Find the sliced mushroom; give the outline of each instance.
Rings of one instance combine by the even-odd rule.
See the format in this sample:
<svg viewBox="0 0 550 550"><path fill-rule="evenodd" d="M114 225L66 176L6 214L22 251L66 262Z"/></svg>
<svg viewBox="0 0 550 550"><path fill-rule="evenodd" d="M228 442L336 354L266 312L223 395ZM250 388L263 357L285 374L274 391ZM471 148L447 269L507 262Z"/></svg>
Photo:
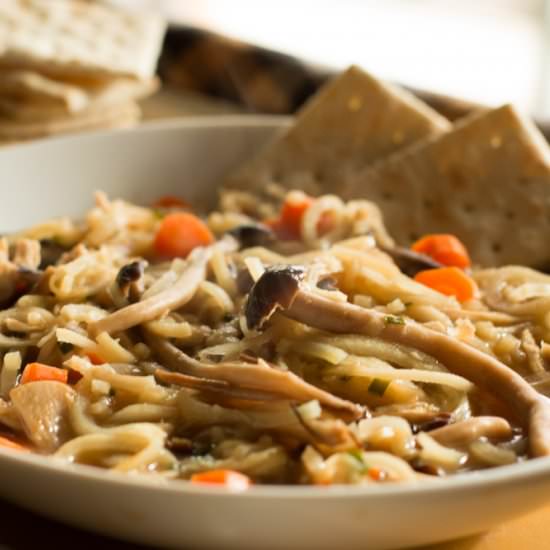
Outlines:
<svg viewBox="0 0 550 550"><path fill-rule="evenodd" d="M530 452L534 456L543 456L550 455L550 400L537 392L518 374L496 359L446 334L434 331L418 323L410 321L400 323L388 322L388 316L381 312L356 306L348 303L336 302L300 289L300 283L296 281L294 297L287 297L287 308L284 314L295 320L319 329L334 333L352 333L361 334L403 344L417 349L437 359L452 372L469 380L485 391L501 399L519 418L529 433ZM254 290L261 281L261 277L254 286L249 299L253 299Z"/></svg>
<svg viewBox="0 0 550 550"><path fill-rule="evenodd" d="M94 337L102 332L113 334L155 319L167 312L180 308L191 300L195 294L200 284L206 278L206 268L214 246L219 246L225 249L234 249L236 245L235 240L218 242L211 247L194 249L189 258L187 268L173 285L155 295L125 307L114 312L102 319L90 324L89 329Z"/></svg>
<svg viewBox="0 0 550 550"><path fill-rule="evenodd" d="M338 290L337 284L337 280L334 277L330 276L326 276L322 278L317 282L317 287L320 289L328 291L334 291Z"/></svg>
<svg viewBox="0 0 550 550"><path fill-rule="evenodd" d="M239 242L241 248L250 248L256 246L266 246L275 241L275 234L267 225L257 223L259 224L254 224L240 225L227 232Z"/></svg>
<svg viewBox="0 0 550 550"><path fill-rule="evenodd" d="M134 303L139 300L144 289L143 278L145 268L147 264L145 261L135 261L125 265L120 269L110 290L111 297L115 305L120 308L126 307L130 303Z"/></svg>
<svg viewBox="0 0 550 550"><path fill-rule="evenodd" d="M302 267L288 266L274 266L267 269L257 282L253 286L245 307L245 315L248 327L252 329L261 328L266 320L278 309L284 309L288 308L299 288L299 284L304 275L304 271Z"/></svg>
<svg viewBox="0 0 550 550"><path fill-rule="evenodd" d="M20 267L10 262L0 263L0 308L8 307L12 304L22 295L29 292L40 280L42 276L42 272Z"/></svg>
<svg viewBox="0 0 550 550"><path fill-rule="evenodd" d="M41 260L39 268L43 270L52 265L56 265L59 260L64 253L67 252L67 248L63 246L53 239L43 239L39 241L40 243Z"/></svg>
<svg viewBox="0 0 550 550"><path fill-rule="evenodd" d="M406 248L397 246L389 247L378 244L378 248L390 256L402 272L410 277L414 277L419 271L441 267L443 265L428 256Z"/></svg>
<svg viewBox="0 0 550 550"><path fill-rule="evenodd" d="M418 424L413 424L412 429L414 433L418 433L422 431L430 432L430 436L432 431L442 428L448 425L452 420L452 413L441 413L435 415L430 419Z"/></svg>
<svg viewBox="0 0 550 550"><path fill-rule="evenodd" d="M154 373L155 378L159 381L168 384L178 385L186 388L198 390L207 394L219 394L232 399L239 399L253 401L275 401L284 399L281 395L267 392L236 387L223 380L202 378L185 374L178 372L174 372L161 369L157 369Z"/></svg>
<svg viewBox="0 0 550 550"><path fill-rule="evenodd" d="M484 416L477 416L459 422L435 429L430 431L428 434L441 444L453 447L465 447L471 443L483 437L493 440L504 440L509 439L512 435L512 429L509 423L504 419L500 417Z"/></svg>
<svg viewBox="0 0 550 550"><path fill-rule="evenodd" d="M116 277L116 283L123 294L128 295L128 293L132 284L140 280L144 273L146 265L144 261L135 261L121 267Z"/></svg>
<svg viewBox="0 0 550 550"><path fill-rule="evenodd" d="M48 453L54 452L59 446L69 439L71 434L69 416L69 410L75 396L74 390L66 384L53 381L39 381L20 385L10 391L10 398L14 408L18 415L26 435L36 446L38 450Z"/></svg>

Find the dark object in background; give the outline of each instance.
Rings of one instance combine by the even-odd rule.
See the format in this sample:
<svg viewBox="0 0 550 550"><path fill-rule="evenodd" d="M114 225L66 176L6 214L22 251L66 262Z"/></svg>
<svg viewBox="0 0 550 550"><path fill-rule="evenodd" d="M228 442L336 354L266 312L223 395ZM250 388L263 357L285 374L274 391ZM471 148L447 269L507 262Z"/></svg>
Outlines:
<svg viewBox="0 0 550 550"><path fill-rule="evenodd" d="M164 82L175 87L190 89L209 95L226 99L243 105L251 111L278 114L292 113L329 78L331 72L310 68L293 57L193 28L171 26L167 32L159 63L159 74Z"/></svg>
<svg viewBox="0 0 550 550"><path fill-rule="evenodd" d="M299 60L295 57L195 28L172 25L167 32L160 59L158 72L165 83L176 88L188 89L232 101L243 106L252 112L276 114L291 114L329 78L334 74L333 70ZM481 105L434 93L408 88L412 92L441 114L453 121L477 110L484 109ZM550 123L538 123L546 138L550 140Z"/></svg>
<svg viewBox="0 0 550 550"><path fill-rule="evenodd" d="M168 28L160 59L158 71L164 82L172 86L193 90L232 101L247 107L250 111L277 114L291 114L329 78L335 73L331 69L302 61L295 57L195 28L174 25ZM416 90L410 90L449 119L454 120L482 107L471 103L440 95Z"/></svg>

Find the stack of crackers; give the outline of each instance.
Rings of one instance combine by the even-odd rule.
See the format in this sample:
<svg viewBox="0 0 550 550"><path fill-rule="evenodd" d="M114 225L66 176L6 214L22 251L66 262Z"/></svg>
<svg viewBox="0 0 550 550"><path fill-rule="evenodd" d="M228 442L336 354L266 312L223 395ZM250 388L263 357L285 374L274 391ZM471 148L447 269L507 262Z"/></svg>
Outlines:
<svg viewBox="0 0 550 550"><path fill-rule="evenodd" d="M225 186L255 191L260 195L273 182L288 189L299 188L313 195L333 193L347 199L370 199L381 208L387 228L399 244L407 245L426 233L453 233L463 240L475 262L486 266L516 264L550 270L550 249L546 243L550 230L550 147L532 121L520 114L510 105L480 111L453 124L408 92L380 80L356 67L352 67L329 83L305 104L290 128L284 130L262 151L228 178Z"/></svg>
<svg viewBox="0 0 550 550"><path fill-rule="evenodd" d="M124 11L105 5L76 0L0 0L0 143L24 141L64 133L100 128L114 128L130 126L139 121L140 113L137 100L153 93L160 84L154 75L165 29L165 22L155 15Z"/></svg>

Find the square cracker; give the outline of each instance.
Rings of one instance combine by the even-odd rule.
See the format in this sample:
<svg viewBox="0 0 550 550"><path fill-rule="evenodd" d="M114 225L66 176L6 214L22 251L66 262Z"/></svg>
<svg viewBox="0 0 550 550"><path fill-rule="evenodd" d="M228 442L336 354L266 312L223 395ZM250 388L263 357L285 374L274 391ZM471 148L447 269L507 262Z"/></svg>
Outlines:
<svg viewBox="0 0 550 550"><path fill-rule="evenodd" d="M84 107L86 101L85 92L76 86L48 78L34 71L22 70L0 70L0 99L22 103L30 103L53 108L57 107L73 111Z"/></svg>
<svg viewBox="0 0 550 550"><path fill-rule="evenodd" d="M158 16L126 11L102 4L75 0L0 0L0 65L21 68L32 68L44 73L59 75L79 75L94 77L126 76L147 79L153 76L165 28L165 22Z"/></svg>
<svg viewBox="0 0 550 550"><path fill-rule="evenodd" d="M110 106L99 111L59 120L31 121L25 122L8 120L0 118L0 143L10 143L35 139L66 133L78 132L86 130L116 128L128 127L133 125L139 120L140 112L138 105L132 102Z"/></svg>
<svg viewBox="0 0 550 550"><path fill-rule="evenodd" d="M427 136L440 134L450 129L452 124L411 94L397 87L380 81L357 67L352 67L326 85L300 110L293 125L279 135L255 158L229 177L224 185L253 191L262 189L268 183L276 182L287 188L298 188L315 195L320 193L337 192L341 180L399 149Z"/></svg>
<svg viewBox="0 0 550 550"><path fill-rule="evenodd" d="M398 243L407 244L426 233L449 232L455 234L465 243L474 261L483 265L520 264L546 269L550 264L550 248L547 243L550 233L550 148L534 124L519 114L509 105L467 118L457 124L454 130L435 139L424 140L343 182L341 193L345 198L360 197L375 201L382 211L386 225Z"/></svg>
<svg viewBox="0 0 550 550"><path fill-rule="evenodd" d="M80 87L76 82L68 83L52 79L31 71L15 70L0 71L0 117L23 121L34 121L60 119L87 114L113 105L117 105L140 99L151 94L158 89L159 83L156 77L146 80L138 80L130 78L120 78L84 83Z"/></svg>

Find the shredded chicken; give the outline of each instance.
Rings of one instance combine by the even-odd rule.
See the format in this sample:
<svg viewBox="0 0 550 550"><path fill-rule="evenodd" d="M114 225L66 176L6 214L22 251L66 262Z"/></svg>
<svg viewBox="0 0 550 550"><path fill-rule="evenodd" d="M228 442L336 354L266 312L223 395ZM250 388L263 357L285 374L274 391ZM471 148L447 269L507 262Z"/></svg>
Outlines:
<svg viewBox="0 0 550 550"><path fill-rule="evenodd" d="M74 398L76 392L68 385L53 381L37 381L32 383L19 385L10 392L10 399L28 438L32 441L39 451L48 452L53 452L65 441L70 438L69 407Z"/></svg>

